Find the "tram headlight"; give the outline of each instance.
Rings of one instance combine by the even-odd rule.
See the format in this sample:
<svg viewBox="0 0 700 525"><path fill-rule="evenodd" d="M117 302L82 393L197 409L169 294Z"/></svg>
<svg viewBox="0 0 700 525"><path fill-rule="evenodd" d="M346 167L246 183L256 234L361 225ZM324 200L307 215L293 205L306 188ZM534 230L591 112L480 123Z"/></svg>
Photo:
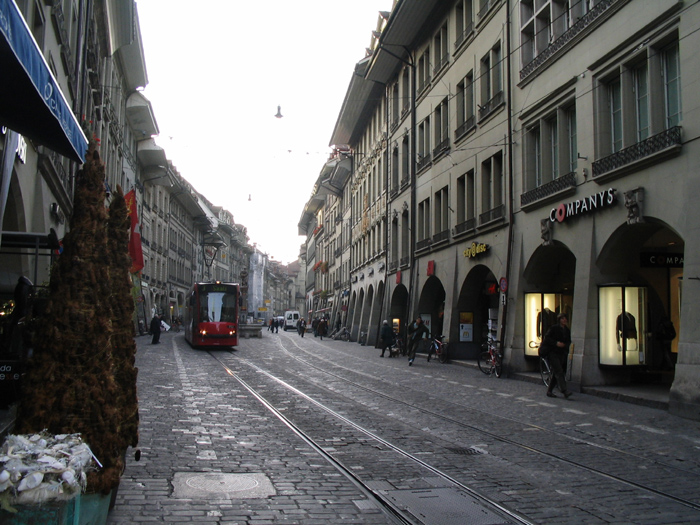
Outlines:
<svg viewBox="0 0 700 525"><path fill-rule="evenodd" d="M206 329L202 329L201 331L200 329L200 335L202 336L206 336L207 334L207 333Z"/></svg>

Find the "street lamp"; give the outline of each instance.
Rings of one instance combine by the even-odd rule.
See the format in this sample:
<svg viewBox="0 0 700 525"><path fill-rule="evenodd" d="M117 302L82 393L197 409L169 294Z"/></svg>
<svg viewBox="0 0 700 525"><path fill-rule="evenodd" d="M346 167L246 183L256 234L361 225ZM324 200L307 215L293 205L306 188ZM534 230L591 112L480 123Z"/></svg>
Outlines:
<svg viewBox="0 0 700 525"><path fill-rule="evenodd" d="M211 267L220 248L227 246L223 239L216 230L205 232L202 242L203 257L207 269L207 279L211 281Z"/></svg>

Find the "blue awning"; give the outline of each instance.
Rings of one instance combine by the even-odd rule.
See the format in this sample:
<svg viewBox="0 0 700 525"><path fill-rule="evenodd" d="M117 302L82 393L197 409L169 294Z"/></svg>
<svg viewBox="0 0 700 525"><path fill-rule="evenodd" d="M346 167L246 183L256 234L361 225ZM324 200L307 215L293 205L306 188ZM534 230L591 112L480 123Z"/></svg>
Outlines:
<svg viewBox="0 0 700 525"><path fill-rule="evenodd" d="M84 162L88 142L77 120L58 85L14 0L0 0L0 86L0 124L5 126L75 161Z"/></svg>

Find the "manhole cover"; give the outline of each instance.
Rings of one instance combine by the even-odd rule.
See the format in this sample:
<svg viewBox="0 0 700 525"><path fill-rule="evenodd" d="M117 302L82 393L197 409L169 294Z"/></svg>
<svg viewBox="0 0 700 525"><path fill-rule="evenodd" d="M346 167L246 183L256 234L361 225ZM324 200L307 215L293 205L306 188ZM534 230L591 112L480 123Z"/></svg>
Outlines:
<svg viewBox="0 0 700 525"><path fill-rule="evenodd" d="M258 485L258 482L252 477L245 475L213 474L199 474L187 479L186 484L191 488L203 490L209 492L226 493L252 489Z"/></svg>
<svg viewBox="0 0 700 525"><path fill-rule="evenodd" d="M270 481L264 474L258 473L238 474L214 472L199 473L187 472L175 473L173 481L173 497L185 499L209 499L216 497L223 499L252 498L265 498L276 493Z"/></svg>

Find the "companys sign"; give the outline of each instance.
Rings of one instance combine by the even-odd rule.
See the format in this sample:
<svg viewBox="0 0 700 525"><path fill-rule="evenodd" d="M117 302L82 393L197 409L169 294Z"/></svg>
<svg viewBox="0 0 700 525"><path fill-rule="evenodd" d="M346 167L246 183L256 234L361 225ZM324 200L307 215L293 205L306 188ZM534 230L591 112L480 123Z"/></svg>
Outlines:
<svg viewBox="0 0 700 525"><path fill-rule="evenodd" d="M615 189L610 188L588 197L567 203L563 203L550 211L549 218L551 222L563 222L568 218L591 212L597 209L612 206L616 201Z"/></svg>

